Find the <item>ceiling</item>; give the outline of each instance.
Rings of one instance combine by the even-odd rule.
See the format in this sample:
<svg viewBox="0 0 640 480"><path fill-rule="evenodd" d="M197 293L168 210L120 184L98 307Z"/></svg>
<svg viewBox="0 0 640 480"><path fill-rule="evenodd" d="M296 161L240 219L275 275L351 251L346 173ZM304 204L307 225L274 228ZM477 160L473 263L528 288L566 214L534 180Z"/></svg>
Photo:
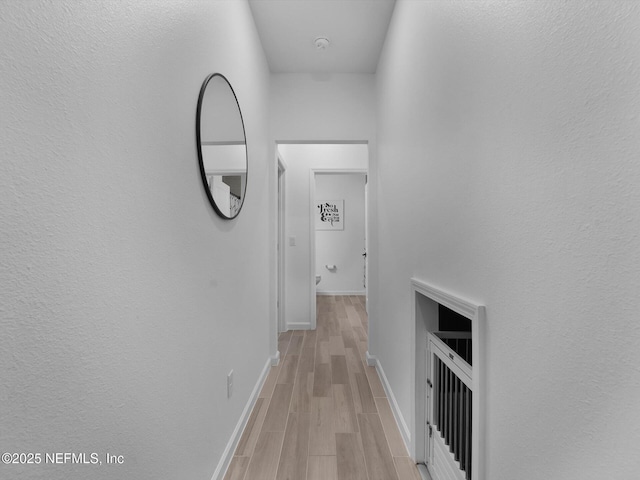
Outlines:
<svg viewBox="0 0 640 480"><path fill-rule="evenodd" d="M272 73L375 73L396 0L249 0L251 11ZM323 50L317 48L314 41L318 37L326 37L330 42L329 46Z"/></svg>

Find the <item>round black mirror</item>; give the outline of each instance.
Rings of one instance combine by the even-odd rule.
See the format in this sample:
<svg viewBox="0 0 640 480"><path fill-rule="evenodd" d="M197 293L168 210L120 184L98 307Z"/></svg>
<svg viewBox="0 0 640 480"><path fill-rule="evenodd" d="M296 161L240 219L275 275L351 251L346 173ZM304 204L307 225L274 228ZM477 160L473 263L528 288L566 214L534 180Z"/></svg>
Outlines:
<svg viewBox="0 0 640 480"><path fill-rule="evenodd" d="M215 73L208 76L203 83L198 99L196 125L196 136L200 170L203 184L208 198L215 211L224 219L233 219L238 215L243 205L246 189L248 166L245 130L240 107L234 91L227 79L221 74Z"/></svg>

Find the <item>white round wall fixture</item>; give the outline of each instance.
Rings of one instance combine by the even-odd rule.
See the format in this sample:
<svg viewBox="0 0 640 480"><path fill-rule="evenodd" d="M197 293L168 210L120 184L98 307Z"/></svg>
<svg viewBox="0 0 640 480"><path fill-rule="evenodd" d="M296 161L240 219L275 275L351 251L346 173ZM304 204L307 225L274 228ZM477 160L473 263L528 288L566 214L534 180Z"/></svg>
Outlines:
<svg viewBox="0 0 640 480"><path fill-rule="evenodd" d="M320 50L326 50L331 42L325 37L319 37L315 39L314 43L317 49Z"/></svg>

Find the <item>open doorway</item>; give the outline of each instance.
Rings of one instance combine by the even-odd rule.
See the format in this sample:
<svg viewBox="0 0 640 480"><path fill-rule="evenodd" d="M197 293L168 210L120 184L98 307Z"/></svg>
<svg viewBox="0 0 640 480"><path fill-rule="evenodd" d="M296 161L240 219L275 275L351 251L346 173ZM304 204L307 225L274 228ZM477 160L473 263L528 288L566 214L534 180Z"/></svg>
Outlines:
<svg viewBox="0 0 640 480"><path fill-rule="evenodd" d="M283 263L283 278L282 289L284 293L283 303L279 306L282 313L282 322L279 326L279 331L316 329L316 250L315 203L315 175L338 174L358 175L364 185L366 182L369 160L369 151L367 142L330 142L324 143L296 142L277 142L278 157L286 164L286 182L282 185L283 190L279 197L283 203L282 222L278 225L284 225L280 246ZM364 286L366 242L364 238L357 254L359 287L351 289L351 293L365 294L367 290ZM322 268L326 271L325 275L332 274L325 265L335 265L342 272L341 266L345 267L345 263L335 259L325 261ZM352 205L350 200L344 206L346 226L350 221L350 209ZM321 281L319 285L325 287L331 286L326 282ZM361 221L366 223L365 212ZM367 204L363 197L361 205ZM364 229L366 239L366 225Z"/></svg>
<svg viewBox="0 0 640 480"><path fill-rule="evenodd" d="M312 257L315 258L315 271L316 295L343 296L366 296L366 193L367 175L366 171L314 170L313 198L313 226L315 230L315 244L311 248Z"/></svg>

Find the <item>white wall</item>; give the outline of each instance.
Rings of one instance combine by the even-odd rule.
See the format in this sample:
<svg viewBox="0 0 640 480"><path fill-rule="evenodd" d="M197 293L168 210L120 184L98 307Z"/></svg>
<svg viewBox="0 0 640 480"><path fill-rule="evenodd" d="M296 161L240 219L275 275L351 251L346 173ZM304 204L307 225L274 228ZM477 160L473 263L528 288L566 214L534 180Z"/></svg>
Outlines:
<svg viewBox="0 0 640 480"><path fill-rule="evenodd" d="M316 286L316 292L321 294L342 295L365 295L364 278L364 259L362 255L365 250L365 184L366 176L361 174L317 174L315 181L315 194L316 202L323 200L344 200L343 223L343 230L316 230L315 234L316 262L316 273L322 276L321 283ZM325 265L336 265L335 270L328 270Z"/></svg>
<svg viewBox="0 0 640 480"><path fill-rule="evenodd" d="M359 174L316 174L315 192L316 202L323 200L344 200L343 223L343 230L316 230L316 273L322 275L322 279L316 288L317 293L335 295L364 295L364 259L362 255L365 250L365 226L364 191L366 176ZM325 265L336 265L335 270L328 270Z"/></svg>
<svg viewBox="0 0 640 480"><path fill-rule="evenodd" d="M282 145L278 147L281 155L287 164L285 190L285 243L284 247L285 259L285 300L284 317L287 328L308 328L313 325L315 315L314 300L311 296L312 288L315 284L315 273L312 269L316 262L311 260L311 232L315 233L314 220L311 216L310 190L311 186L311 169L321 169L366 170L368 165L368 146L361 144L305 144L303 145ZM290 237L295 237L295 246L291 246L289 242Z"/></svg>
<svg viewBox="0 0 640 480"><path fill-rule="evenodd" d="M409 345L413 334L409 278L414 276L487 305L487 480L636 478L640 462L637 453L640 448L640 322L640 241L640 161L640 70L640 4L626 1L594 2L519 1L469 2L398 0L378 73L379 273L382 286L372 317L377 318L369 348L380 360L406 420L411 421Z"/></svg>
<svg viewBox="0 0 640 480"><path fill-rule="evenodd" d="M122 454L126 461L120 466L52 465L0 466L2 479L210 479L255 384L269 356L268 293L269 274L268 229L267 111L269 74L248 6L244 1L82 2L61 0L54 2L9 1L0 3L1 148L0 183L0 446L1 452L89 452ZM249 185L241 216L230 222L218 218L207 201L199 175L195 138L195 112L201 82L214 70L226 74L239 97L249 141ZM226 373L235 371L234 397L226 399Z"/></svg>
<svg viewBox="0 0 640 480"><path fill-rule="evenodd" d="M246 149L245 145L202 145L202 151L204 168L206 172L210 172L218 174L235 174L244 173L246 168L247 162Z"/></svg>
<svg viewBox="0 0 640 480"><path fill-rule="evenodd" d="M358 140L371 142L375 140L375 76L368 74L336 74L328 75L296 74L275 74L271 76L270 99L270 125L272 137L277 141L351 141Z"/></svg>

